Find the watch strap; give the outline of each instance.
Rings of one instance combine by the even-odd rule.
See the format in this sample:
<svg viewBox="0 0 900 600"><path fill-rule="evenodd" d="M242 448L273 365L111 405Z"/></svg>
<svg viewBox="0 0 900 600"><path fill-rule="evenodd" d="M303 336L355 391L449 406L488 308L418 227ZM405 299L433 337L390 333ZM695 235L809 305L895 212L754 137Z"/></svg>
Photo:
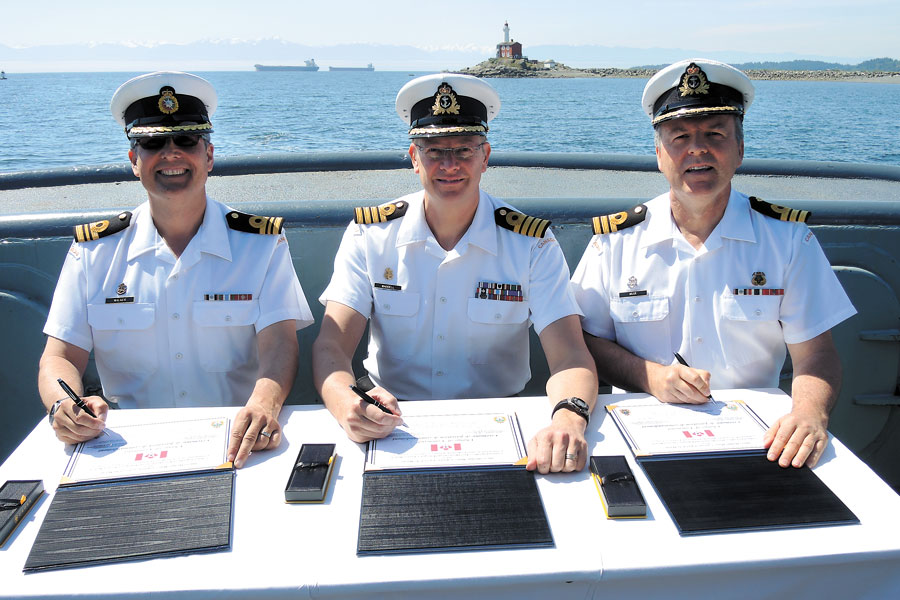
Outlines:
<svg viewBox="0 0 900 600"><path fill-rule="evenodd" d="M585 419L586 423L590 423L590 416L588 410L579 407L574 401L577 398L567 398L557 403L551 414L551 420L558 410L565 409L574 412ZM577 400L579 400L586 405L579 397Z"/></svg>
<svg viewBox="0 0 900 600"><path fill-rule="evenodd" d="M53 425L54 417L61 404L66 398L62 398L57 400L51 407L48 413L48 420L51 426Z"/></svg>

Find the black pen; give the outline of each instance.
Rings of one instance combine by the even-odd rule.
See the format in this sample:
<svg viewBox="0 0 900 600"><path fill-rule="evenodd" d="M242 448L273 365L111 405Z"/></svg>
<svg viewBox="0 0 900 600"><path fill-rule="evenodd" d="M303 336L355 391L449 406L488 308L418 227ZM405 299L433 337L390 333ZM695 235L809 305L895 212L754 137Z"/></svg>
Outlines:
<svg viewBox="0 0 900 600"><path fill-rule="evenodd" d="M0 499L0 510L12 510L17 508L25 503L27 499L26 495L22 494L20 498L4 498Z"/></svg>
<svg viewBox="0 0 900 600"><path fill-rule="evenodd" d="M66 393L73 401L76 405L93 418L97 418L95 414L90 409L86 403L73 391L63 379L59 378L57 380L59 384Z"/></svg>
<svg viewBox="0 0 900 600"><path fill-rule="evenodd" d="M680 364L686 367L691 368L689 364L686 361L678 352L674 352L675 357ZM710 393L707 397L710 401L717 405L720 404L715 400Z"/></svg>
<svg viewBox="0 0 900 600"><path fill-rule="evenodd" d="M384 405L377 400L373 398L366 393L355 385L350 385L350 389L356 394L363 400L368 403L375 406L385 413L389 414L394 415L394 413Z"/></svg>

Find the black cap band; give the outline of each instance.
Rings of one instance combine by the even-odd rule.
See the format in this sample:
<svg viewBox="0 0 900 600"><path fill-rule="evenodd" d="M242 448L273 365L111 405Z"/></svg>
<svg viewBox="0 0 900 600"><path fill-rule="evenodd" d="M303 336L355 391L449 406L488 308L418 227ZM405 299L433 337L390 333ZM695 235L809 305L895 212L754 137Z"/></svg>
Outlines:
<svg viewBox="0 0 900 600"><path fill-rule="evenodd" d="M488 131L487 118L487 109L483 103L471 97L453 94L454 105L449 110L437 111L433 110L439 101L438 95L420 100L410 110L410 131L433 128L438 130L459 127L476 134Z"/></svg>
<svg viewBox="0 0 900 600"><path fill-rule="evenodd" d="M146 97L132 103L124 112L125 129L130 137L138 137L158 135L169 135L192 132L209 134L212 130L206 107L203 101L194 96L177 94L170 87L162 88L160 95Z"/></svg>

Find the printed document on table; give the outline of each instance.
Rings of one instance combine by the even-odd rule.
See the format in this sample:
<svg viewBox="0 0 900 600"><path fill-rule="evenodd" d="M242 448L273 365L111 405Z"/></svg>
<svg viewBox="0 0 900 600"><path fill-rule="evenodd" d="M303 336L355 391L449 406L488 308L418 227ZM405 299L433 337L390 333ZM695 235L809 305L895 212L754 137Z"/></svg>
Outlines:
<svg viewBox="0 0 900 600"><path fill-rule="evenodd" d="M103 435L77 445L64 474L64 481L82 481L190 471L215 468L225 463L230 423L229 418L217 417L132 425L119 425L107 430L109 435Z"/></svg>
<svg viewBox="0 0 900 600"><path fill-rule="evenodd" d="M524 443L516 413L492 413L403 416L406 428L397 428L387 437L369 442L367 447L366 470L407 468L500 465L508 466L514 464L526 456Z"/></svg>
<svg viewBox="0 0 900 600"><path fill-rule="evenodd" d="M743 401L719 402L713 401L698 405L663 403L652 397L625 400L606 406L609 412L636 456L650 456L657 455L763 449L763 436L768 427Z"/></svg>

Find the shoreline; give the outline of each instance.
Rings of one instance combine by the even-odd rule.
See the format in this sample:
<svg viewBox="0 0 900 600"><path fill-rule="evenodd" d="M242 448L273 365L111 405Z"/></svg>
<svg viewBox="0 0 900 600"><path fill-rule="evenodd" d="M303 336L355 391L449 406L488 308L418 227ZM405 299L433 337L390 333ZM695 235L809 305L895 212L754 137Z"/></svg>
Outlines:
<svg viewBox="0 0 900 600"><path fill-rule="evenodd" d="M554 67L544 68L540 63L518 59L497 59L493 58L476 65L452 72L487 78L635 78L648 79L656 73L656 69L630 68L575 68L557 63ZM900 72L822 70L824 71L752 69L745 72L751 80L790 81L835 81L877 83L900 84Z"/></svg>

